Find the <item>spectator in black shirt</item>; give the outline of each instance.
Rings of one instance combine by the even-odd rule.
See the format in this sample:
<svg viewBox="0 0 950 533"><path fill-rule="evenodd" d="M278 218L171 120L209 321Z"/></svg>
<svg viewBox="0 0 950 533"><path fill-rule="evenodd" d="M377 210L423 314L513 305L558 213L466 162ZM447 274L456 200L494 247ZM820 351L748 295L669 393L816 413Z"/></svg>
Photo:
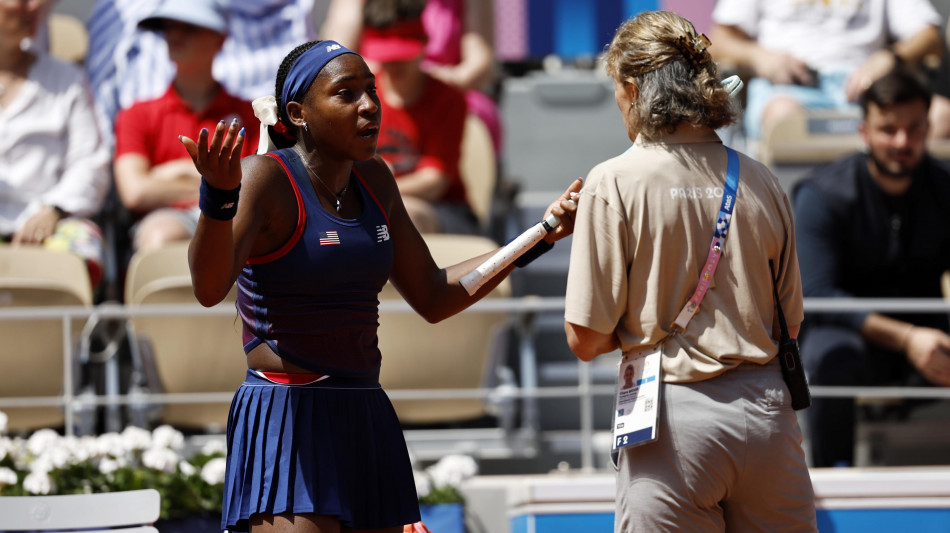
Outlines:
<svg viewBox="0 0 950 533"><path fill-rule="evenodd" d="M797 187L793 199L804 295L808 297L852 297L941 298L941 274L950 268L950 172L925 152L931 94L924 83L910 72L896 71L874 82L860 98L864 118L860 131L868 149L820 169ZM812 385L860 386L865 385L950 385L950 327L946 313L886 314L872 312L814 313L806 318L801 347L805 365ZM806 414L814 467L852 465L856 406L851 398L816 398Z"/></svg>

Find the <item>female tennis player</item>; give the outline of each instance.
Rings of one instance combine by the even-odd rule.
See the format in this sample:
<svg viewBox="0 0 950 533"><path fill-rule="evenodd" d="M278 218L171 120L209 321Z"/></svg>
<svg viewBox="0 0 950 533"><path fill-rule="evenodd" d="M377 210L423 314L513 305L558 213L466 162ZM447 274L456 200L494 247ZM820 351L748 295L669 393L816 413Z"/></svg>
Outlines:
<svg viewBox="0 0 950 533"><path fill-rule="evenodd" d="M221 301L237 280L239 313L243 323L248 372L232 403L228 431L228 458L222 524L229 531L338 532L342 530L397 532L420 517L406 445L396 414L378 382L381 355L377 347L378 294L388 279L419 314L433 323L462 311L496 286L514 267L508 267L470 296L458 281L491 254L440 270L408 217L391 172L375 153L381 115L374 77L360 56L332 41L310 42L291 51L278 70L274 103L279 120L269 131L279 150L239 160L244 135L238 124L219 124L214 132L202 131L196 140L181 138L203 177L200 201L202 212L189 254L194 291L200 303L211 306ZM579 178L547 210L563 222L545 237L548 245L572 233L574 205L567 198L582 187Z"/></svg>

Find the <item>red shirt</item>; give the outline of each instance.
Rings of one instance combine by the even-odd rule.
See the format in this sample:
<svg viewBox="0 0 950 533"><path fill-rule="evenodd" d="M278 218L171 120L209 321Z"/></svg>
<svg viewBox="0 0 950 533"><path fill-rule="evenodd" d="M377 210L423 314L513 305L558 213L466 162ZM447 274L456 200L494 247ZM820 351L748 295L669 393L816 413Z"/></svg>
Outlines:
<svg viewBox="0 0 950 533"><path fill-rule="evenodd" d="M467 110L464 93L428 75L422 97L414 104L405 108L398 108L388 105L380 83L378 87L382 112L381 126L377 146L377 153L392 166L396 178L422 168L436 168L447 175L451 184L439 202L467 204L464 185L459 176L459 162L462 137Z"/></svg>
<svg viewBox="0 0 950 533"><path fill-rule="evenodd" d="M115 129L116 144L115 157L130 153L140 154L146 157L153 166L178 159L190 157L177 136L184 135L196 140L201 128L207 128L210 134L221 119L229 124L234 117L245 127L245 139L242 149L242 156L254 154L257 148L259 135L259 121L254 115L251 103L232 96L221 88L211 103L202 112L195 112L179 95L171 85L167 92L157 99L139 102L117 114Z"/></svg>

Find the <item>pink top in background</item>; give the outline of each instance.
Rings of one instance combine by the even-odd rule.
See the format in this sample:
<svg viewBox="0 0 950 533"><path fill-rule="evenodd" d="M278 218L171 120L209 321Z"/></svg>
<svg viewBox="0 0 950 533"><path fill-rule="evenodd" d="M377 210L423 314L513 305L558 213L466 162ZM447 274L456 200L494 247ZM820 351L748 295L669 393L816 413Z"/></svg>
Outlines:
<svg viewBox="0 0 950 533"><path fill-rule="evenodd" d="M422 15L422 21L429 39L425 51L425 58L427 62L444 65L455 65L461 61L461 41L464 30L465 0L428 0Z"/></svg>

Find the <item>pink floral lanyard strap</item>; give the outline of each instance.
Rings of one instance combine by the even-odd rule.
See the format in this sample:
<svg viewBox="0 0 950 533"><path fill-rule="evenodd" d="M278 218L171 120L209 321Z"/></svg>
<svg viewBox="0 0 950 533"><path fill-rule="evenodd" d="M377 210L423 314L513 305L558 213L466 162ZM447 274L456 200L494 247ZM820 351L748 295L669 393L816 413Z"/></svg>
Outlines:
<svg viewBox="0 0 950 533"><path fill-rule="evenodd" d="M709 287L719 263L728 232L736 199L739 176L739 160L738 155L732 148L726 147L728 158L725 186L721 207L717 218L714 235L711 242L705 264L702 269L696 289L672 324L672 334L685 330L688 323L696 313Z"/></svg>

